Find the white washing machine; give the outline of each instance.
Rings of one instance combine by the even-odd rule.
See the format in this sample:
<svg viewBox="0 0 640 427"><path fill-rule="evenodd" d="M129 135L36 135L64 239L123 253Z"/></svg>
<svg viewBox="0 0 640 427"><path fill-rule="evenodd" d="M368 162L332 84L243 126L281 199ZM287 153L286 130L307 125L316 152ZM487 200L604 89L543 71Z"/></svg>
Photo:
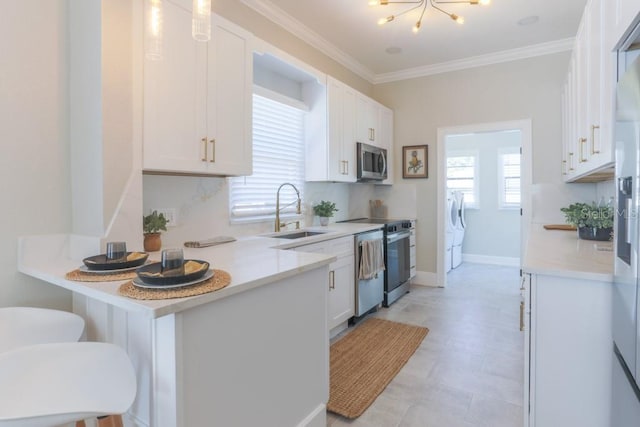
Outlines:
<svg viewBox="0 0 640 427"><path fill-rule="evenodd" d="M452 269L452 255L454 243L454 234L456 229L456 225L459 216L458 211L458 207L456 199L449 190L447 193L447 202L445 208L445 228L446 226L445 235L445 271L448 272Z"/></svg>
<svg viewBox="0 0 640 427"><path fill-rule="evenodd" d="M458 267L462 262L462 245L464 240L466 223L465 225L464 210L464 193L457 191L451 193L457 209L456 216L455 225L453 233L452 262L452 268Z"/></svg>

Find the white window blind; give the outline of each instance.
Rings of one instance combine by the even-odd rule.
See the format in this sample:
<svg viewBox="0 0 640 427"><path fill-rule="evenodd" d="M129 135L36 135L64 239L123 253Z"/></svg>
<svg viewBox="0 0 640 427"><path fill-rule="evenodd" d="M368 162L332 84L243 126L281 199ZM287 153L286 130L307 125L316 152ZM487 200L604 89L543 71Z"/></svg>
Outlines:
<svg viewBox="0 0 640 427"><path fill-rule="evenodd" d="M478 189L476 172L477 154L456 155L447 156L447 189L455 191L461 191L464 195L465 207L478 207Z"/></svg>
<svg viewBox="0 0 640 427"><path fill-rule="evenodd" d="M303 196L304 184L304 111L259 95L253 94L253 172L252 176L230 178L230 217L232 222L268 220L275 218L276 200L276 193L279 186L286 182L294 184ZM280 192L281 218L295 217L297 193L289 186L284 186Z"/></svg>
<svg viewBox="0 0 640 427"><path fill-rule="evenodd" d="M520 185L521 156L518 149L504 150L499 153L499 180L498 187L500 192L499 196L500 208L519 208L521 200Z"/></svg>

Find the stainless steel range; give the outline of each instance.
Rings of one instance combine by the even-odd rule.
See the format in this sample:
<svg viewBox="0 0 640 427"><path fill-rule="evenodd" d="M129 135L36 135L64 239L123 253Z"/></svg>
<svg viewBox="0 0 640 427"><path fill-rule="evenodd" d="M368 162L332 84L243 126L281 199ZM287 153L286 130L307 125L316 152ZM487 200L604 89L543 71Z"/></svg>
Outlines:
<svg viewBox="0 0 640 427"><path fill-rule="evenodd" d="M377 224L383 224L384 238L384 258L385 262L384 285L384 293L383 306L387 307L405 294L409 292L410 282L410 251L409 246L411 222L408 220L401 220L370 218L360 218L342 222L351 222Z"/></svg>

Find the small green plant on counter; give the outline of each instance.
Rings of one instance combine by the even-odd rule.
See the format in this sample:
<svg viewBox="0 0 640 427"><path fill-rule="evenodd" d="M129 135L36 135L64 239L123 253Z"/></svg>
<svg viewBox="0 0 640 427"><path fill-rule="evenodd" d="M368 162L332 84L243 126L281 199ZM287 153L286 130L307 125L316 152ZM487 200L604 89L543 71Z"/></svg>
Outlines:
<svg viewBox="0 0 640 427"><path fill-rule="evenodd" d="M158 214L155 210L150 214L143 217L143 234L155 233L159 233L161 231L167 231L166 225L168 221L162 213Z"/></svg>
<svg viewBox="0 0 640 427"><path fill-rule="evenodd" d="M614 212L612 206L599 206L594 203L589 204L585 203L574 203L568 206L560 209L565 215L566 222L579 228L587 227L600 229L613 227L614 219Z"/></svg>
<svg viewBox="0 0 640 427"><path fill-rule="evenodd" d="M335 203L328 201L322 201L317 204L313 206L314 214L320 217L332 217L334 213L339 210L336 207Z"/></svg>

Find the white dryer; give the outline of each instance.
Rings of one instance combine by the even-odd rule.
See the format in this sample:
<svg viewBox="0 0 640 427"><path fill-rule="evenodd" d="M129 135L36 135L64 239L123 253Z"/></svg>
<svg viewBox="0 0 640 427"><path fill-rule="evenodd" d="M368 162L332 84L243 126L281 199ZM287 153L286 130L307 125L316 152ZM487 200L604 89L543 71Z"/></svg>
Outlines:
<svg viewBox="0 0 640 427"><path fill-rule="evenodd" d="M452 269L452 254L454 243L454 236L459 215L458 214L458 207L456 199L452 193L453 192L447 191L447 202L445 208L445 251L445 271L448 272Z"/></svg>
<svg viewBox="0 0 640 427"><path fill-rule="evenodd" d="M464 240L466 223L465 224L464 209L464 193L460 191L455 191L451 193L453 198L455 199L455 204L457 209L455 225L453 233L452 262L452 268L458 267L462 262L462 245Z"/></svg>

